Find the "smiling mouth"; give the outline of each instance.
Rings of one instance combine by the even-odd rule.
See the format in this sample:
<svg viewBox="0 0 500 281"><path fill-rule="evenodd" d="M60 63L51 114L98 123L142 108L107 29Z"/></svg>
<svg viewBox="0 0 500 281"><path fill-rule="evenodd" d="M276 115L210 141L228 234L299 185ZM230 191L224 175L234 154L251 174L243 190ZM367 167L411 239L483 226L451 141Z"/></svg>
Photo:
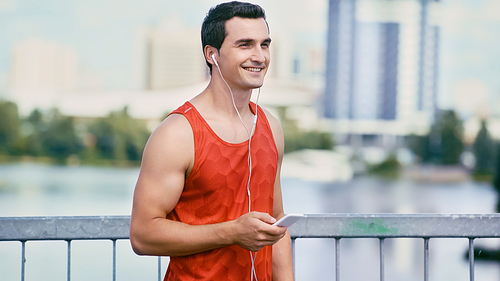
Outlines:
<svg viewBox="0 0 500 281"><path fill-rule="evenodd" d="M245 70L252 72L261 72L262 70L262 68L258 68L244 67Z"/></svg>

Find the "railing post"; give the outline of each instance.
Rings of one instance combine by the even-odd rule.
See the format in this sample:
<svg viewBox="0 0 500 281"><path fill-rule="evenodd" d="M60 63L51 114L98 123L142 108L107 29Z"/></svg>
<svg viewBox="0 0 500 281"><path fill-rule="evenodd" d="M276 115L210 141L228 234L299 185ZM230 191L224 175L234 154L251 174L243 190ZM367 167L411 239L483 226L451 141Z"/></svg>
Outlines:
<svg viewBox="0 0 500 281"><path fill-rule="evenodd" d="M429 238L424 238L424 281L429 281Z"/></svg>
<svg viewBox="0 0 500 281"><path fill-rule="evenodd" d="M384 254L384 245L385 239L383 238L379 238L380 240L380 281L384 281L385 279L385 275L384 262L385 258Z"/></svg>
<svg viewBox="0 0 500 281"><path fill-rule="evenodd" d="M71 279L71 240L66 240L67 244L67 281L70 281Z"/></svg>
<svg viewBox="0 0 500 281"><path fill-rule="evenodd" d="M21 241L22 247L21 252L22 250L21 259L21 281L24 281L25 279L25 265L26 261L25 252L26 252L25 247L26 242L27 241L23 240Z"/></svg>
<svg viewBox="0 0 500 281"><path fill-rule="evenodd" d="M295 246L296 238L292 238L291 241L291 247L292 261L293 271L294 279L296 275L295 274Z"/></svg>
<svg viewBox="0 0 500 281"><path fill-rule="evenodd" d="M113 245L113 281L116 281L116 239L112 239Z"/></svg>
<svg viewBox="0 0 500 281"><path fill-rule="evenodd" d="M161 256L158 256L158 281L161 281Z"/></svg>
<svg viewBox="0 0 500 281"><path fill-rule="evenodd" d="M474 276L474 262L475 264L474 255L474 238L469 238L469 267L470 277L470 281L474 281L475 277Z"/></svg>
<svg viewBox="0 0 500 281"><path fill-rule="evenodd" d="M335 265L336 270L335 277L335 281L340 281L340 238L335 238L335 259L336 267Z"/></svg>

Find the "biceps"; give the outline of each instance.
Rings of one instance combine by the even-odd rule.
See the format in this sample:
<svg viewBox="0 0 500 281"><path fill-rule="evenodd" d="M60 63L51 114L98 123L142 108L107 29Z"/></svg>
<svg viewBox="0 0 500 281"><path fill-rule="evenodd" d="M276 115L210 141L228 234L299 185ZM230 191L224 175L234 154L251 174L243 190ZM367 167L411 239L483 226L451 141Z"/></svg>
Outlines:
<svg viewBox="0 0 500 281"><path fill-rule="evenodd" d="M284 214L283 208L282 197L281 187L280 180L280 167L278 167L278 169L275 181L274 187L273 208L273 216L277 219L281 218Z"/></svg>
<svg viewBox="0 0 500 281"><path fill-rule="evenodd" d="M162 175L152 175L147 171L141 171L136 187L134 195L134 211L138 212L150 218L159 217L164 217L169 213L170 213L177 203L183 190L184 182L184 174L181 172L169 172Z"/></svg>

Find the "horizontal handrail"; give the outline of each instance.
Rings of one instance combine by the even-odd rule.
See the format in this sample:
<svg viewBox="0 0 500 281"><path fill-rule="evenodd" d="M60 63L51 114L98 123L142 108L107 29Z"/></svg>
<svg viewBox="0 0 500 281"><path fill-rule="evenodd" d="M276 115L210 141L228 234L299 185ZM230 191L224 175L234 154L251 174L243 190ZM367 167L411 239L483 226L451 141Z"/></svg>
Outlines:
<svg viewBox="0 0 500 281"><path fill-rule="evenodd" d="M500 237L500 214L324 214L320 215L307 215L306 218L300 220L290 228L291 236L297 238L409 238L458 238L462 237L471 238L491 238Z"/></svg>
<svg viewBox="0 0 500 281"><path fill-rule="evenodd" d="M109 239L113 240L122 239L129 239L130 216L55 216L53 217L0 217L0 241L17 241L40 240L94 240Z"/></svg>
<svg viewBox="0 0 500 281"><path fill-rule="evenodd" d="M500 237L500 214L313 214L306 216L290 227L289 231L293 239L298 238L383 238L414 237L429 238L442 237L457 238L461 237L468 238L491 238ZM95 216L63 217L0 217L0 241L56 240L76 240L129 239L130 216Z"/></svg>
<svg viewBox="0 0 500 281"><path fill-rule="evenodd" d="M384 239L389 238L424 238L424 281L429 280L429 238L469 238L469 263L470 281L474 281L474 239L479 238L500 238L500 214L313 214L306 216L290 227L293 264L295 264L295 241L299 238L335 238L335 280L340 281L340 240L344 238L378 238L380 243L380 280L385 281L384 256ZM130 216L91 216L67 217L0 217L0 241L20 241L22 245L21 264L21 281L25 278L25 255L26 241L33 240L66 240L68 244L67 275L67 281L71 280L71 240L113 240L113 280L116 280L116 239L129 239ZM158 256L158 280L161 280L161 258Z"/></svg>

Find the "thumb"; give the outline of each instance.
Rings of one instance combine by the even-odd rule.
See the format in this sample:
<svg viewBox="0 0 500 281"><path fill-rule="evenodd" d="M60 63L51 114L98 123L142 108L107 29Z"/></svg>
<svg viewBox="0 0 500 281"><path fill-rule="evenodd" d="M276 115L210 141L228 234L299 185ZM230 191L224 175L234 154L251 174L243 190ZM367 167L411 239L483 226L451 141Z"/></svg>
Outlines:
<svg viewBox="0 0 500 281"><path fill-rule="evenodd" d="M256 213L256 218L258 218L260 220L269 224L272 224L276 222L277 220L273 217L267 213Z"/></svg>

